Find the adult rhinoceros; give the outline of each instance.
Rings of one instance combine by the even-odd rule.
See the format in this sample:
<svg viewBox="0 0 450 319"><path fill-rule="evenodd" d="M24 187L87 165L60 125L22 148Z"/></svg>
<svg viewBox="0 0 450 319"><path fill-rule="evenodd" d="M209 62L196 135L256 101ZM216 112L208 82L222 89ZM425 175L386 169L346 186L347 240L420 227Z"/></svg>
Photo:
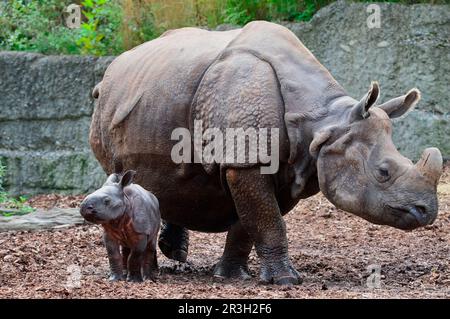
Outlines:
<svg viewBox="0 0 450 319"><path fill-rule="evenodd" d="M117 57L108 68L102 81L92 93L98 100L91 125L90 142L95 155L107 174L132 169L138 172L137 182L157 195L165 223L160 238L160 249L170 258L186 260L188 242L187 229L208 232L228 232L224 254L213 272L216 277L248 278L247 258L254 244L260 263L261 282L281 284L300 283L300 278L289 258L285 224L282 217L302 199L313 195L320 191L337 207L362 217L374 223L388 225L402 229L412 229L430 224L436 219L438 208L436 189L442 170L442 158L438 148L425 149L420 161L415 165L397 151L391 139L392 125L390 119L400 116L416 104L420 97L418 89L382 104L376 104L379 94L379 85L373 82L368 92L358 101L349 96L330 74L289 30L281 26L265 22L252 22L241 29L223 32L214 32L193 28L185 28L167 32L157 39L143 44ZM194 120L201 120L204 128L279 128L279 170L273 174L260 174L261 163L175 163L171 158L172 147L178 142L170 138L175 128L194 130Z"/></svg>

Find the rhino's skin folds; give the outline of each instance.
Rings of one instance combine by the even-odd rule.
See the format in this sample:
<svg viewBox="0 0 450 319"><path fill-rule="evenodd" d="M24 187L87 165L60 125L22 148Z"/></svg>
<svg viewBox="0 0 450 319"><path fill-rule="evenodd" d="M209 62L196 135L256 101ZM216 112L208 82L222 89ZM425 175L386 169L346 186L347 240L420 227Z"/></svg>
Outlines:
<svg viewBox="0 0 450 319"><path fill-rule="evenodd" d="M284 284L301 282L289 259L285 227L281 216L291 210L299 200L321 191L336 206L373 222L403 229L411 229L432 223L437 215L436 187L442 170L442 158L438 149L425 149L422 160L415 165L399 154L391 140L391 118L401 116L420 100L420 92L415 89L400 97L380 105L376 104L380 91L375 81L360 101L350 97L311 53L288 29L272 23L257 21L237 30L220 32L189 28L170 31L119 56L108 68L101 83L97 85L94 94L98 100L91 124L90 142L95 155L107 174L132 169L138 171L137 182L153 192L159 199L162 217L170 224L194 230L210 232L229 231L224 255L216 267L215 276L248 278L247 259L253 244L261 262L261 282ZM279 171L272 175L260 175L259 164L188 163L176 164L171 160L171 150L176 141L171 140L172 130L185 127L193 134L195 120L202 120L203 128L279 128ZM187 243L171 243L173 249L183 248L187 253ZM170 247L165 246L164 253L170 257Z"/></svg>

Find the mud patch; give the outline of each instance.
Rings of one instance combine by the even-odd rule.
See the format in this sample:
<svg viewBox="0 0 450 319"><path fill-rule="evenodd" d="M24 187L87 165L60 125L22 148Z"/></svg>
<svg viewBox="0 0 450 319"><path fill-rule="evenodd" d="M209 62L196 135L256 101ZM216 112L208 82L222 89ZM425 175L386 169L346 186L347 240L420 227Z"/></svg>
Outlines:
<svg viewBox="0 0 450 319"><path fill-rule="evenodd" d="M450 196L446 191L450 182L448 167L439 187L440 209L438 218L432 226L408 232L371 224L357 217L336 209L321 194L302 201L286 217L291 259L304 278L304 284L292 287L262 286L257 283L258 261L253 251L250 257L250 270L254 277L246 282L215 282L212 278L213 267L220 257L225 243L225 234L210 234L191 232L191 244L189 250L188 263L182 264L167 259L159 253L160 276L157 283L132 284L127 282L111 283L107 280L108 263L102 241L102 229L97 226L82 225L67 228L32 232L26 231L0 233L0 298L84 298L88 297L111 298L368 298L450 298ZM380 270L380 288L370 288L366 283L374 267ZM63 197L58 197L59 204L65 202ZM35 197L35 203L46 202Z"/></svg>

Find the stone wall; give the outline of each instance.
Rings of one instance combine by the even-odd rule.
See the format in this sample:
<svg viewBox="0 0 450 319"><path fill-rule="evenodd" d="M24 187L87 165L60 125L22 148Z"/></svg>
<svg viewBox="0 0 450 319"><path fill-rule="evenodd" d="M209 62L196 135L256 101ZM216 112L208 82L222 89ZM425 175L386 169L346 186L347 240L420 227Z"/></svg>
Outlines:
<svg viewBox="0 0 450 319"><path fill-rule="evenodd" d="M381 28L368 29L366 20L369 15L366 11L367 4L349 3L339 1L319 11L309 23L286 24L330 71L337 80L356 98L361 97L367 90L372 80L377 80L381 86L381 101L404 94L413 87L418 87L422 92L422 99L415 110L394 123L394 139L401 152L415 160L426 146L436 146L440 148L445 158L450 159L450 102L450 11L449 6L381 4ZM112 57L47 56L27 53L0 52L0 157L7 166L6 187L13 193L42 193L51 192L82 193L93 189L103 181L104 174L90 152L87 140L93 101L90 95L95 84L99 82L106 67L112 61Z"/></svg>
<svg viewBox="0 0 450 319"><path fill-rule="evenodd" d="M7 168L6 187L12 194L58 192L79 193L94 189L105 176L91 153L88 144L88 133L94 102L90 95L93 87L102 77L104 71L111 61L111 57L102 58L71 56L48 56L37 54L10 52L0 52L0 157Z"/></svg>

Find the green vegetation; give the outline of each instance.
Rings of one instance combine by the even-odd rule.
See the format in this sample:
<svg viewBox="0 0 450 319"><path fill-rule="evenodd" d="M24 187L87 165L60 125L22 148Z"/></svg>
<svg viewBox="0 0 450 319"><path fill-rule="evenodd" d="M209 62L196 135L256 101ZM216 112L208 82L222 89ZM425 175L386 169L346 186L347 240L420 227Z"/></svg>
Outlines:
<svg viewBox="0 0 450 319"><path fill-rule="evenodd" d="M227 23L242 25L254 20L285 21L308 21L317 10L318 9L334 1L330 0L309 0L305 1L289 0L251 0L247 1L231 0L226 3L224 21Z"/></svg>
<svg viewBox="0 0 450 319"><path fill-rule="evenodd" d="M99 55L116 54L122 50L122 45L118 29L122 21L121 8L118 1L98 0L87 0L81 2L84 19L80 29L69 29L65 24L65 10L67 5L77 1L45 0L12 0L5 2L0 2L0 45L0 49L9 50L39 52L49 54L88 54Z"/></svg>
<svg viewBox="0 0 450 319"><path fill-rule="evenodd" d="M71 54L116 55L141 43L157 37L166 30L186 26L202 26L212 28L224 23L243 25L253 20L284 21L309 21L316 11L335 0L10 0L0 2L0 49L6 50L31 51L49 54ZM64 24L68 14L64 11L71 2L80 5L82 9L82 20L81 27L77 29L70 29ZM381 0L377 2L392 2L409 4L416 3L427 3L440 4L449 3L450 0ZM372 2L368 0L352 0L358 2Z"/></svg>
<svg viewBox="0 0 450 319"><path fill-rule="evenodd" d="M27 51L35 51L45 53L77 54L80 52L74 41L74 35L71 31L63 25L60 13L64 10L65 4L58 0L40 1L14 0L0 3L0 24L2 27L0 30L0 48L8 50Z"/></svg>
<svg viewBox="0 0 450 319"><path fill-rule="evenodd" d="M111 53L116 53L120 51L122 47L122 41L120 32L118 32L118 26L120 26L122 19L122 12L121 8L116 1L98 0L85 0L81 2L83 10L82 12L86 20L82 24L76 43L83 54L104 55Z"/></svg>
<svg viewBox="0 0 450 319"><path fill-rule="evenodd" d="M20 215L29 213L34 211L34 208L30 207L26 203L27 198L22 196L15 198L10 197L5 191L3 187L3 180L6 168L0 160L0 215L5 216ZM13 212L9 210L15 210Z"/></svg>

